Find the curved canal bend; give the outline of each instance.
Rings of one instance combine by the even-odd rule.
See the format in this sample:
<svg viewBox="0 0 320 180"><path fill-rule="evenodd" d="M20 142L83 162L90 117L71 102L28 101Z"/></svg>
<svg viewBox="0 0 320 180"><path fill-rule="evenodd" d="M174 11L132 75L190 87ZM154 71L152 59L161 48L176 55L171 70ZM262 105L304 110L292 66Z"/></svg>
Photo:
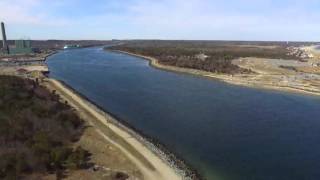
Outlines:
<svg viewBox="0 0 320 180"><path fill-rule="evenodd" d="M139 58L112 52L106 52L101 48L87 48L64 51L58 53L48 58L47 64L50 70L50 77L63 81L100 106L106 109L144 133L157 139L168 147L168 149L182 157L208 179L212 179L216 176L223 180L318 180L320 173L320 98L311 96L265 90L236 86L217 81L194 76L163 71L150 67L146 61Z"/></svg>

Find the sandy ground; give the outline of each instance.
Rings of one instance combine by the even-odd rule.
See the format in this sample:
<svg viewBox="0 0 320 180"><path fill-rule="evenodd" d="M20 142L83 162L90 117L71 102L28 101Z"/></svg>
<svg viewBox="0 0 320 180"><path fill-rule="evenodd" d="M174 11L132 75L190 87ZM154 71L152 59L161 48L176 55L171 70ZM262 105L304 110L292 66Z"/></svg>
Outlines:
<svg viewBox="0 0 320 180"><path fill-rule="evenodd" d="M311 54L315 57L309 59L310 63L320 63L320 45L315 45L313 46L309 46L301 47L300 49L304 50L305 51L309 54Z"/></svg>
<svg viewBox="0 0 320 180"><path fill-rule="evenodd" d="M320 49L317 49L318 46L308 46L300 48L302 49L313 54L318 58L320 57Z"/></svg>
<svg viewBox="0 0 320 180"><path fill-rule="evenodd" d="M320 95L320 68L312 66L312 62L302 62L294 60L268 59L256 58L241 58L233 61L233 63L243 68L250 69L258 74L244 78L248 83L254 83L264 85L268 85L276 87L285 87L289 89L307 93L315 94ZM291 67L289 68L282 68L284 67ZM295 69L289 69L293 67Z"/></svg>
<svg viewBox="0 0 320 180"><path fill-rule="evenodd" d="M18 74L18 70L20 69L24 69L30 72L35 71L42 72L46 72L48 71L48 67L45 65L27 65L25 66L0 66L0 72L1 74L12 75L16 75Z"/></svg>
<svg viewBox="0 0 320 180"><path fill-rule="evenodd" d="M78 111L81 117L83 117L94 130L92 133L98 134L100 137L97 139L88 139L87 142L94 143L91 141L102 142L99 147L103 147L103 142L105 143L105 147L109 147L117 150L122 153L117 156L119 157L124 156L123 162L128 162L128 159L134 166L129 167L130 171L124 170L126 166L119 165L118 168L124 169L121 171L127 172L135 179L139 179L139 174L143 179L152 180L170 180L183 179L170 164L166 162L158 155L146 147L145 144L137 139L123 127L117 125L116 120L107 114L98 109L90 103L74 93L59 82L49 78L44 84L51 90L55 89L64 99ZM97 151L102 151L97 148L94 150L93 155ZM97 162L101 158L96 158ZM79 175L75 177L82 177ZM88 145L89 149L91 145Z"/></svg>
<svg viewBox="0 0 320 180"><path fill-rule="evenodd" d="M283 60L277 59L269 60L271 59L247 58L243 58L237 59L233 61L234 64L247 69L250 69L256 73L254 74L233 74L235 75L221 74L213 73L199 70L169 66L160 64L157 59L150 57L145 56L121 51L114 51L117 52L123 53L139 57L150 61L150 65L156 68L177 72L186 73L203 76L220 80L231 84L240 85L257 88L262 88L301 93L316 95L320 95L320 78L319 74L315 74L299 72L278 67L281 65L297 66L298 68L305 67L310 67L310 64L307 65L297 61Z"/></svg>
<svg viewBox="0 0 320 180"><path fill-rule="evenodd" d="M4 56L0 56L0 74L15 75L19 75L19 71L18 73L17 70L22 69L26 70L29 72L35 71L42 72L47 72L49 71L47 66L45 63L45 59L50 56L56 53L54 50L53 52L47 53L35 54L35 55L31 57L23 55L19 55L15 56L16 55L11 55L6 57Z"/></svg>

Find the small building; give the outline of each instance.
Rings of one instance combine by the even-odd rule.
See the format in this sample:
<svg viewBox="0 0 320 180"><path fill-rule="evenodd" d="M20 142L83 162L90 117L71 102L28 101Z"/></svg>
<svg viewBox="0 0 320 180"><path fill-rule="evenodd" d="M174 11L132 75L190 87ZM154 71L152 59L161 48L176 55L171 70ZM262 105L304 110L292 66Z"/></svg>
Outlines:
<svg viewBox="0 0 320 180"><path fill-rule="evenodd" d="M80 45L76 44L68 44L70 45L66 45L65 44L64 49L69 49L80 48Z"/></svg>
<svg viewBox="0 0 320 180"><path fill-rule="evenodd" d="M196 58L202 60L202 61L206 60L209 56L205 55L204 53L200 53L200 54L195 55Z"/></svg>

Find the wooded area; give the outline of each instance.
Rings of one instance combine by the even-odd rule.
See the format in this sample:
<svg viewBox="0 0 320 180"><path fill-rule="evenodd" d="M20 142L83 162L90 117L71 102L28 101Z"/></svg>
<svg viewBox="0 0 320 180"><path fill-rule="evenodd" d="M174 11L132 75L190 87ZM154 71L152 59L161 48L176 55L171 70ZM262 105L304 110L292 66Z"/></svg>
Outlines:
<svg viewBox="0 0 320 180"><path fill-rule="evenodd" d="M0 76L0 170L0 179L19 179L34 173L55 173L57 178L62 177L64 169L71 169L86 168L89 153L80 147L73 147L72 143L78 140L84 129L84 123L67 103L61 103L58 96L54 91L50 92L35 81L11 76Z"/></svg>
<svg viewBox="0 0 320 180"><path fill-rule="evenodd" d="M158 59L160 64L197 69L210 72L231 74L240 73L251 73L250 70L242 69L231 63L232 60L241 57L275 58L278 59L297 59L297 56L288 55L288 52L284 43L270 42L257 42L249 44L245 42L230 42L208 41L159 41L156 40L152 41L128 41L121 45L109 47L107 49L124 51L153 57ZM199 58L198 55L202 55L200 54L208 56L205 58Z"/></svg>

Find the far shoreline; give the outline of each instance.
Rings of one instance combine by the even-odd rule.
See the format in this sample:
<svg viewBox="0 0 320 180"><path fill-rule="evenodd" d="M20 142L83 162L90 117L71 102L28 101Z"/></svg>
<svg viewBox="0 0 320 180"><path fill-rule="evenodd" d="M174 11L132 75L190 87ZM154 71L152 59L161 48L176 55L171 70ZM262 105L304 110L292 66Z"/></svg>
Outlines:
<svg viewBox="0 0 320 180"><path fill-rule="evenodd" d="M263 84L252 84L245 81L243 82L238 82L234 81L232 75L223 74L219 74L205 71L194 69L178 67L165 65L161 64L156 58L151 57L133 53L128 52L119 50L113 50L105 49L103 50L117 53L124 54L136 57L141 58L148 61L150 66L155 68L158 69L171 72L188 74L207 78L221 81L230 84L237 85L245 87L260 89L267 90L272 90L276 91L293 93L298 94L303 94L318 97L320 96L320 93L318 92L309 91L302 88L296 88L285 86L275 86Z"/></svg>

